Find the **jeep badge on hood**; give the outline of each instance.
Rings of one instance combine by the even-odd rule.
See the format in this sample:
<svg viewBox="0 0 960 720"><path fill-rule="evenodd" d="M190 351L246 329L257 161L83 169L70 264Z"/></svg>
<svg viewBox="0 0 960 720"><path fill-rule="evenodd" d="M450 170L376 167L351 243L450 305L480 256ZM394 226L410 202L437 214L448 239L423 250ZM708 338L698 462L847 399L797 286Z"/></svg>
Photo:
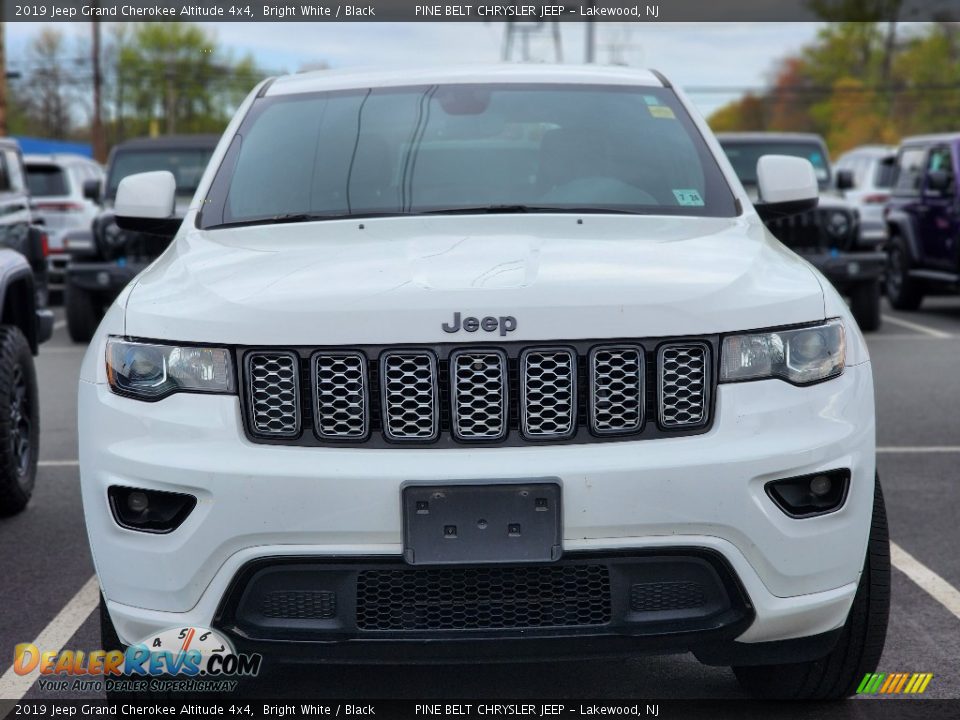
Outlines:
<svg viewBox="0 0 960 720"><path fill-rule="evenodd" d="M481 329L486 332L493 332L499 329L500 336L504 336L516 329L517 325L516 317L510 316L501 316L497 317L487 316L480 319L473 317L461 318L461 312L455 312L452 323L442 323L442 330L447 333L455 333L462 329L471 333Z"/></svg>

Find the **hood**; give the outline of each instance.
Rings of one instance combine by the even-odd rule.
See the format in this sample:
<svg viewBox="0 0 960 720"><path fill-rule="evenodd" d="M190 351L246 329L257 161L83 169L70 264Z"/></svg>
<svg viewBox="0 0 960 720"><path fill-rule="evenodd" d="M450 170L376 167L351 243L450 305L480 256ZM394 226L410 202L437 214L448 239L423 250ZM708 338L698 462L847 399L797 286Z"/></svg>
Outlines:
<svg viewBox="0 0 960 720"><path fill-rule="evenodd" d="M824 318L824 299L818 279L806 263L770 237L755 216L728 219L673 217L528 215L402 217L252 227L203 231L185 227L170 248L140 276L126 306L126 334L134 337L215 343L327 345L609 338L706 334L812 321ZM517 328L504 339L496 332L443 332L458 311L462 317L514 316Z"/></svg>

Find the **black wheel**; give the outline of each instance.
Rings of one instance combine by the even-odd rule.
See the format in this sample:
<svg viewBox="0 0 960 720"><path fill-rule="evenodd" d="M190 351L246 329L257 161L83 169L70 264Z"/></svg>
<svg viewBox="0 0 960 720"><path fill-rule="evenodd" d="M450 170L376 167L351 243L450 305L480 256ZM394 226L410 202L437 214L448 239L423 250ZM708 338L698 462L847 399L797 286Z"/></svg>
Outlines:
<svg viewBox="0 0 960 720"><path fill-rule="evenodd" d="M881 486L877 478L875 488L872 525L864 568L851 610L835 648L823 659L803 663L762 666L734 667L734 672L742 687L751 694L765 699L837 700L852 695L865 674L874 672L882 654L886 636L890 599L890 554L887 522Z"/></svg>
<svg viewBox="0 0 960 720"><path fill-rule="evenodd" d="M34 490L38 454L39 420L36 376L29 344L19 328L12 326L0 326L0 516L12 515L24 509Z"/></svg>
<svg viewBox="0 0 960 720"><path fill-rule="evenodd" d="M64 302L69 335L74 342L90 342L101 320L101 306L93 294L75 285L68 283L65 290Z"/></svg>
<svg viewBox="0 0 960 720"><path fill-rule="evenodd" d="M879 329L881 322L880 299L881 299L880 284L876 279L868 282L859 283L852 288L850 294L852 313L862 331L875 331Z"/></svg>
<svg viewBox="0 0 960 720"><path fill-rule="evenodd" d="M923 298L923 292L920 283L909 276L911 263L908 251L902 239L897 236L893 236L887 249L886 288L886 295L894 309L910 311L917 310L921 305Z"/></svg>

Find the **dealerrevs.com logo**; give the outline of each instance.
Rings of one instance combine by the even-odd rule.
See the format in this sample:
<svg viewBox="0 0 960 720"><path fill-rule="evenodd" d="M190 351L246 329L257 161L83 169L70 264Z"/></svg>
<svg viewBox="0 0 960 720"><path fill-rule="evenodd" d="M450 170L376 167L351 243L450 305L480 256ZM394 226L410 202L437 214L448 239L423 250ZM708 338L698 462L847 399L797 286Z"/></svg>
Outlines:
<svg viewBox="0 0 960 720"><path fill-rule="evenodd" d="M932 673L866 673L857 690L857 694L923 694L933 677Z"/></svg>
<svg viewBox="0 0 960 720"><path fill-rule="evenodd" d="M234 691L239 677L254 677L259 674L262 662L261 654L236 653L228 641L215 631L205 628L187 627L169 629L147 638L123 650L100 649L87 652L76 650L45 651L30 643L16 645L14 655L14 671L22 676L39 671L38 685L42 691L98 691L138 692L146 689L191 692L211 691L215 692Z"/></svg>

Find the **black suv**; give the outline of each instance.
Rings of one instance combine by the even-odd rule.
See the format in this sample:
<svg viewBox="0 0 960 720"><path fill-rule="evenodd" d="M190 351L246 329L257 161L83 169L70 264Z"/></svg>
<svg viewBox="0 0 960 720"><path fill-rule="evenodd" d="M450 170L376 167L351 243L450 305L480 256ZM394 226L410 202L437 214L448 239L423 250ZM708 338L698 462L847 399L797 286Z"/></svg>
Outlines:
<svg viewBox="0 0 960 720"><path fill-rule="evenodd" d="M849 171L832 171L825 141L816 134L758 132L754 133L718 133L717 137L746 190L755 199L757 185L756 170L757 160L764 155L787 155L807 159L813 165L821 190L818 208L786 217L763 217L768 230L784 244L813 264L841 293L850 298L851 310L861 329L867 331L877 330L881 324L880 299L885 257L878 242L861 237L858 211L836 193L853 187L854 178Z"/></svg>
<svg viewBox="0 0 960 720"><path fill-rule="evenodd" d="M960 133L955 134L919 136L905 139L898 151L893 189L886 213L888 235L886 292L892 307L903 310L917 310L925 295L960 293L960 193L956 179L960 170Z"/></svg>
<svg viewBox="0 0 960 720"><path fill-rule="evenodd" d="M128 175L144 172L166 170L175 176L177 192L176 215L183 216L220 136L212 135L192 135L130 140L114 147L108 160L105 188L97 181L89 181L84 186L84 195L101 203L103 210L92 223L91 236L88 240L72 236L66 242L70 258L65 277L65 301L68 329L71 338L78 343L89 341L108 307L126 285L167 247L172 236L161 236L121 229L116 223L112 207L119 182Z"/></svg>

